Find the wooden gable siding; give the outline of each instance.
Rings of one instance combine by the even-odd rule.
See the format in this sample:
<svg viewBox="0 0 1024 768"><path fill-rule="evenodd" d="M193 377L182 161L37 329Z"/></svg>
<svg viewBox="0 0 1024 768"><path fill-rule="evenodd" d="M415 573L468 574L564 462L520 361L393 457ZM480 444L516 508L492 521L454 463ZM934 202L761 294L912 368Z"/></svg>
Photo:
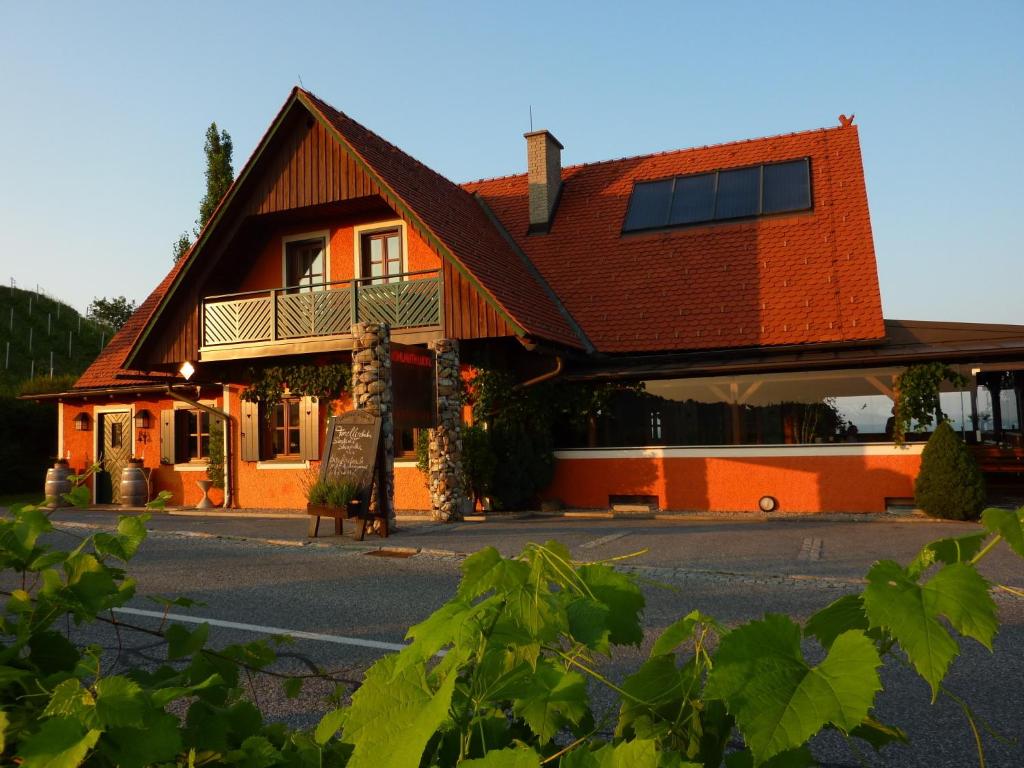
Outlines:
<svg viewBox="0 0 1024 768"><path fill-rule="evenodd" d="M503 317L482 297L477 289L449 262L445 261L442 268L443 280L443 308L444 332L446 337L458 339L471 339L514 335L514 331Z"/></svg>
<svg viewBox="0 0 1024 768"><path fill-rule="evenodd" d="M306 118L292 119L277 139L280 143L272 151L272 158L247 202L243 215L258 215L370 196L379 194L379 188L358 166L353 159L319 122Z"/></svg>
<svg viewBox="0 0 1024 768"><path fill-rule="evenodd" d="M160 326L150 339L144 363L155 367L176 369L185 360L196 362L199 352L199 295L193 291L186 291L178 299L169 316L165 315Z"/></svg>

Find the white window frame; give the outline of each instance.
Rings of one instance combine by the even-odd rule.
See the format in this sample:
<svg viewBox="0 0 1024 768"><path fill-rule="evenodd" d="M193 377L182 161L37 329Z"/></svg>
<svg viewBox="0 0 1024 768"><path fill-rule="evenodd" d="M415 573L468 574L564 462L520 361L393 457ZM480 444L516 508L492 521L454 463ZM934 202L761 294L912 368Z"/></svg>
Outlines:
<svg viewBox="0 0 1024 768"><path fill-rule="evenodd" d="M197 460L186 462L178 462L172 465L173 470L179 472L197 472L201 471L205 472L208 468L208 459L204 460ZM198 410L189 404L175 400L172 406L173 411L186 410L193 411ZM214 400L198 400L200 404L212 407L216 407ZM177 435L176 429L178 425L175 425L175 434ZM213 417L211 413L211 428Z"/></svg>
<svg viewBox="0 0 1024 768"><path fill-rule="evenodd" d="M281 240L281 267L282 273L281 288L291 287L287 285L287 245L292 242L319 239L324 240L324 283L332 282L331 276L330 230L321 230L305 233L283 236ZM332 286L326 285L324 289L329 290Z"/></svg>
<svg viewBox="0 0 1024 768"><path fill-rule="evenodd" d="M401 219L397 219L353 226L353 274L355 278L360 279L368 276L362 274L362 261L361 242L363 236L374 232L398 228L400 232L401 268L402 273L409 273L408 258L408 234L406 222Z"/></svg>

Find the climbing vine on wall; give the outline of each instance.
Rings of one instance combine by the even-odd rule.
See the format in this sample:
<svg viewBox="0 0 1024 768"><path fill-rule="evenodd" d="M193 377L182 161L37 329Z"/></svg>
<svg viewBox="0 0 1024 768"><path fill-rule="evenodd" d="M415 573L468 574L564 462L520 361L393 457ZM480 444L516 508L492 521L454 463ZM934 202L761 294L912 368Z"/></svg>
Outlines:
<svg viewBox="0 0 1024 768"><path fill-rule="evenodd" d="M343 363L333 365L305 365L270 367L260 370L250 369L249 373L250 385L242 392L241 399L250 402L256 402L265 407L267 414L271 412L273 406L280 403L286 392L291 396L298 397L308 396L329 401L336 399L351 389L351 368Z"/></svg>
<svg viewBox="0 0 1024 768"><path fill-rule="evenodd" d="M941 422L947 418L940 408L939 389L943 381L949 381L954 387L965 387L968 382L967 378L948 365L937 362L909 366L895 381L897 396L895 405L893 437L896 445L904 445L906 433L914 422L923 427L928 427L937 419Z"/></svg>

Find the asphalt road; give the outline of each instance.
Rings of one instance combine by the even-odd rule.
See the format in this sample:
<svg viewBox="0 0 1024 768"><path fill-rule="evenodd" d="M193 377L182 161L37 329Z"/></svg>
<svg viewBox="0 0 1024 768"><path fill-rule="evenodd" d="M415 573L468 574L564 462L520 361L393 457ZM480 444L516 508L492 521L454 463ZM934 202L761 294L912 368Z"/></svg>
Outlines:
<svg viewBox="0 0 1024 768"><path fill-rule="evenodd" d="M332 536L307 544L304 519L268 520L161 516L150 521L153 534L132 565L139 592L130 607L142 611L160 611L148 596L188 596L206 604L181 613L204 619L327 635L331 638L300 639L282 649L281 669L299 671L309 660L352 680L386 650L352 644L366 641L401 644L406 628L427 616L453 593L459 579L459 559L446 552L470 552L490 543L511 554L528 541L559 539L580 559L599 559L648 550L628 561L642 579L647 600L645 648L618 653L604 668L614 679L623 677L645 657L652 638L674 620L695 607L731 625L773 611L804 618L843 593L853 590L874 559L908 560L924 542L973 530L970 526L938 523L789 521L586 521L561 519L448 525L402 524L400 533L385 542L368 538L366 547ZM973 741L961 711L947 699L931 705L926 685L895 661L883 671L890 690L878 702L877 717L903 727L912 737L912 747L888 747L880 759L864 749L859 757L839 738L818 739L813 749L824 766L976 766ZM993 654L968 640L948 679L949 687L970 702L979 716L1017 743L1009 746L985 736L988 766L1024 766L1024 599L999 598L1002 626ZM285 700L275 680L259 676L251 690L266 714L299 725L313 724L328 707L322 700L331 685L310 684L296 701ZM1024 570L1019 559L998 554L986 562L986 574L993 580L1024 587ZM73 535L114 524L109 513L60 512L55 516ZM148 636L127 632L126 641L136 661L160 661L163 651ZM214 626L210 641L215 645L254 639L259 631ZM78 630L81 641L98 641L113 649L114 637L103 627ZM422 551L411 557L367 556L378 545ZM121 614L121 620L152 628L160 622L150 616Z"/></svg>

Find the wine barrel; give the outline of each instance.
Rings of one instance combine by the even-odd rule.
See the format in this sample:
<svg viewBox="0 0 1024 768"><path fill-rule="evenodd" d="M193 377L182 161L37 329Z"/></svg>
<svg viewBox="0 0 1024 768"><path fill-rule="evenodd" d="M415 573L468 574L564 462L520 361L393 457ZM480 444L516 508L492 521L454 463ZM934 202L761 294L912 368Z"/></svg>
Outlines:
<svg viewBox="0 0 1024 768"><path fill-rule="evenodd" d="M122 469L120 483L120 497L121 505L125 507L137 507L144 506L148 500L148 484L146 476L142 468L142 460L131 460L128 465Z"/></svg>
<svg viewBox="0 0 1024 768"><path fill-rule="evenodd" d="M47 470L44 490L46 506L51 508L69 506L69 502L63 498L63 494L70 493L72 486L70 479L71 471L66 460L61 459L56 461L53 466Z"/></svg>

